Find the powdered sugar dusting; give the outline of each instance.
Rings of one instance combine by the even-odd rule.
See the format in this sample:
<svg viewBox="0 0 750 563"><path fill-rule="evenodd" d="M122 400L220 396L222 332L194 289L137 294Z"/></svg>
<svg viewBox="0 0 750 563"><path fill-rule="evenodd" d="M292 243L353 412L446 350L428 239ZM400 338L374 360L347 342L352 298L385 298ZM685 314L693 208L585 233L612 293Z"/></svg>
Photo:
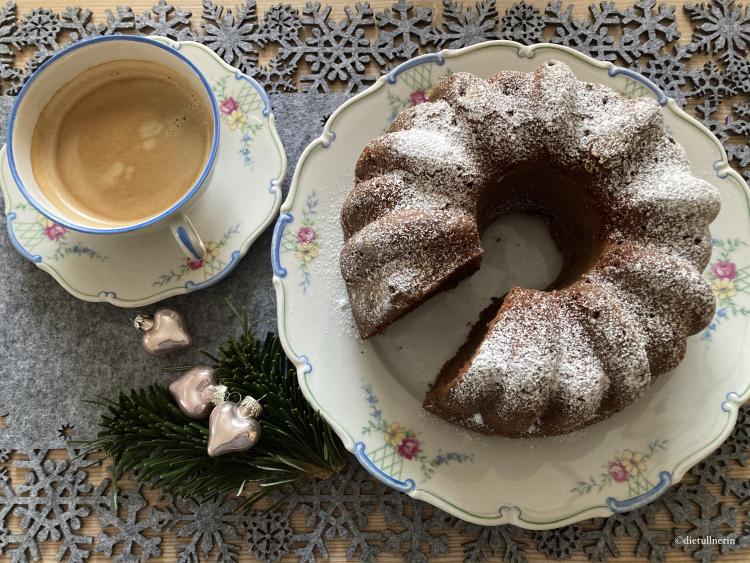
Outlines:
<svg viewBox="0 0 750 563"><path fill-rule="evenodd" d="M652 99L625 99L607 87L578 81L565 64L546 60L534 73L504 72L487 81L464 72L451 75L437 84L430 101L401 113L386 134L371 141L357 163L355 186L341 209L345 241L340 261L357 327L364 338L376 333L442 288L446 279L466 277L479 259L478 226L487 198L498 178L526 163L539 161L564 170L584 170L593 177L588 193L601 219L601 242L597 257L579 281L551 291L512 289L487 333L453 380L430 391L425 407L457 423L482 432L518 436L560 434L614 413L640 396L654 377L675 366L684 353L686 336L700 330L710 318L715 302L700 273L711 253L707 227L719 212L719 194L711 185L691 175L683 149L664 131L662 111Z"/></svg>

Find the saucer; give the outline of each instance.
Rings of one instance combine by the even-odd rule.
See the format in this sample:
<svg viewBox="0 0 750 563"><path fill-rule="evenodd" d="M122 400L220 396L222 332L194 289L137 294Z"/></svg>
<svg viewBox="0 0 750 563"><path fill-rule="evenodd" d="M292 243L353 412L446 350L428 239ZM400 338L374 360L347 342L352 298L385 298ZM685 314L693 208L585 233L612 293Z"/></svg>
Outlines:
<svg viewBox="0 0 750 563"><path fill-rule="evenodd" d="M190 212L190 218L205 241L207 253L203 260L189 260L184 257L168 228L150 233L122 238L80 233L56 224L43 217L25 200L11 176L4 146L0 151L0 184L4 198L9 238L19 253L48 273L74 296L87 301L105 301L122 307L138 307L206 287L221 280L234 268L253 242L276 217L281 201L281 187L286 169L286 155L276 130L269 97L257 82L227 64L210 49L196 42L177 42L164 38L152 37L178 50L189 58L207 78L217 99L221 115L221 139L212 180L206 192Z"/></svg>

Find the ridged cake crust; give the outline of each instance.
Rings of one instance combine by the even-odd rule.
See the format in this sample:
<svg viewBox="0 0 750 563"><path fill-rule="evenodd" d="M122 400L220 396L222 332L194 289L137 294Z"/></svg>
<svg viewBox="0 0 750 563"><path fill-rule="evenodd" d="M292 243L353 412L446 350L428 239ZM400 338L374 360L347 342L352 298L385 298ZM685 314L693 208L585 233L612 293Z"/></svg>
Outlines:
<svg viewBox="0 0 750 563"><path fill-rule="evenodd" d="M357 162L355 185L343 204L341 217L345 240L340 262L356 324L363 339L373 336L438 292L453 286L479 268L482 253L480 239L483 229L500 215L516 211L544 215L565 262L559 277L545 290L515 288L489 305L457 354L446 363L423 402L426 409L450 421L479 432L517 437L566 433L609 416L639 398L655 377L677 366L685 354L686 337L703 329L712 317L716 302L701 273L711 254L708 226L718 213L721 199L713 186L691 175L683 149L664 131L661 108L650 98L626 99L605 86L578 81L564 63L547 60L531 73L507 71L485 80L466 73L454 73L438 83L428 102L401 112L385 134L370 141Z"/></svg>

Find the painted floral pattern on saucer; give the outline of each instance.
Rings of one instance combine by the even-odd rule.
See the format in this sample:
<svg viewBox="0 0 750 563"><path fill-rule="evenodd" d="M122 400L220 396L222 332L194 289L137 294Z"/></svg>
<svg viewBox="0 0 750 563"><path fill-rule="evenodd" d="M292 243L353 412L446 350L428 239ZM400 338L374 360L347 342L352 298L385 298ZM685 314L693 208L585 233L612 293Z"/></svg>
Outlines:
<svg viewBox="0 0 750 563"><path fill-rule="evenodd" d="M215 83L212 88L219 107L220 119L232 133L240 135L239 152L242 156L247 166L251 166L253 162L251 149L256 135L264 128L264 123L256 116L264 109L264 101L255 88L246 82L242 82L238 91L230 81L230 77L224 76Z"/></svg>
<svg viewBox="0 0 750 563"><path fill-rule="evenodd" d="M13 216L9 217L13 225L13 229L18 240L30 254L34 255L36 260L60 261L72 256L79 256L103 262L109 258L95 249L77 240L78 234L52 221L35 211L28 203L20 202L13 207Z"/></svg>
<svg viewBox="0 0 750 563"><path fill-rule="evenodd" d="M742 304L737 295L750 295L750 263L737 263L737 252L744 247L748 247L748 243L737 238L730 239L716 239L712 240L713 256L705 275L711 284L713 292L717 300L717 305L714 317L703 333L702 339L709 341L713 340L714 334L725 321L737 316L750 318L750 307Z"/></svg>
<svg viewBox="0 0 750 563"><path fill-rule="evenodd" d="M171 269L168 273L160 274L157 279L153 282L153 286L162 287L173 282L177 282L192 272L203 272L204 280L209 279L218 272L221 272L228 264L222 260L223 251L234 237L240 230L240 223L228 228L218 241L206 241L205 244L206 253L202 259L183 258L182 262L177 268Z"/></svg>
<svg viewBox="0 0 750 563"><path fill-rule="evenodd" d="M318 199L314 191L307 198L302 213L300 225L295 232L289 231L285 232L281 244L282 251L286 253L292 252L296 260L296 265L301 275L300 287L306 293L312 282L312 277L310 269L313 261L318 257L321 247L320 235L316 227L316 220Z"/></svg>
<svg viewBox="0 0 750 563"><path fill-rule="evenodd" d="M614 457L606 463L603 470L599 475L591 476L586 481L579 481L576 486L572 488L572 492L583 495L596 491L600 492L611 485L616 484L627 486L627 497L634 497L642 494L652 489L658 483L658 478L654 476L658 470L649 467L649 461L658 451L665 450L668 446L668 439L657 439L649 443L645 451L625 449L621 453L617 452Z"/></svg>
<svg viewBox="0 0 750 563"><path fill-rule="evenodd" d="M281 185L286 169L286 155L276 131L269 98L257 82L230 66L205 46L192 42L178 43L162 38L155 38L178 49L200 69L213 88L220 109L221 143L210 185L197 203L189 211L190 218L206 244L207 253L203 260L185 259L168 228L129 237L110 237L72 232L43 218L26 202L11 177L3 148L1 153L0 180L6 205L10 240L22 255L50 274L68 291L79 298L90 301L106 301L120 306L137 307L205 287L221 279L234 268L253 242L276 217L281 199Z"/></svg>
<svg viewBox="0 0 750 563"><path fill-rule="evenodd" d="M473 455L451 451L446 453L440 450L435 455L429 455L427 445L423 442L415 431L402 425L398 421L387 421L379 405L379 401L370 384L363 387L370 414L368 422L362 429L362 433L366 435L382 433L384 445L368 453L372 462L382 470L397 478L401 478L405 462L414 462L419 464L423 482L428 481L434 474L437 467L453 463L464 463L473 461Z"/></svg>

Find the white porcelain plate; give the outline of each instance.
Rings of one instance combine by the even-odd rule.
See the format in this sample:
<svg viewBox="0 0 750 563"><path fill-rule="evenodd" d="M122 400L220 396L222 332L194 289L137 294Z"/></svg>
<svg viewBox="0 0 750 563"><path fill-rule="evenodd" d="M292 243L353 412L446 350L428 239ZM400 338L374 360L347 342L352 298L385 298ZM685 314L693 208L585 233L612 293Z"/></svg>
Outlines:
<svg viewBox="0 0 750 563"><path fill-rule="evenodd" d="M552 528L591 517L627 510L651 501L727 438L736 419L738 406L750 396L750 246L749 193L742 178L730 169L719 141L642 76L555 45L526 46L500 41L419 57L396 68L368 90L345 103L329 119L322 136L307 147L298 164L289 195L275 229L272 257L282 343L299 370L299 381L308 400L319 409L364 467L384 482L466 520L483 524L511 523L526 528ZM559 438L517 440L481 437L425 413L420 406L424 393L445 360L452 356L491 295L499 295L518 282L541 286L552 280L560 263L544 225L524 216L512 216L496 223L482 239L487 253L481 271L455 289L437 296L375 338L362 343L356 336L338 263L342 240L339 216L342 200L352 187L354 164L365 145L384 130L399 111L425 99L434 83L445 73L465 70L484 77L506 69L531 71L550 57L567 63L579 79L605 84L629 97L653 96L663 105L666 124L688 152L693 173L712 183L722 192L722 212L712 227L714 254L706 275L719 299L716 317L706 331L690 339L686 360L673 372L662 376L642 400L602 423Z"/></svg>
<svg viewBox="0 0 750 563"><path fill-rule="evenodd" d="M179 249L168 229L142 235L113 239L71 231L44 218L23 198L10 173L4 147L0 153L0 178L6 209L8 232L11 240L19 252L53 277L68 291L79 298L90 301L106 301L119 306L137 307L205 287L220 280L234 268L253 242L275 218L281 201L281 185L286 169L286 155L276 131L269 98L257 82L227 64L211 50L195 42L176 42L162 38L155 38L181 51L204 73L216 96L221 116L220 145L213 177L205 194L191 212L190 217L206 243L208 255L201 261L187 260Z"/></svg>

